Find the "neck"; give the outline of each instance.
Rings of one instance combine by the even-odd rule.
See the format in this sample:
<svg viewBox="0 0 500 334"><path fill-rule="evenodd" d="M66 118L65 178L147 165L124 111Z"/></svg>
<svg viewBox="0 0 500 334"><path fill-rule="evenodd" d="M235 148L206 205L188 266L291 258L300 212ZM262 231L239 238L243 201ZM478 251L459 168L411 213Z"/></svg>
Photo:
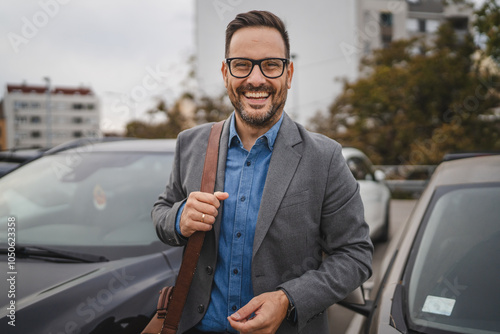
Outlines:
<svg viewBox="0 0 500 334"><path fill-rule="evenodd" d="M235 114L235 124L236 130L242 142L244 148L248 151L250 151L257 139L268 131L277 123L281 116L281 113L275 117L272 122L270 122L264 126L259 127L249 124L241 119L237 112Z"/></svg>

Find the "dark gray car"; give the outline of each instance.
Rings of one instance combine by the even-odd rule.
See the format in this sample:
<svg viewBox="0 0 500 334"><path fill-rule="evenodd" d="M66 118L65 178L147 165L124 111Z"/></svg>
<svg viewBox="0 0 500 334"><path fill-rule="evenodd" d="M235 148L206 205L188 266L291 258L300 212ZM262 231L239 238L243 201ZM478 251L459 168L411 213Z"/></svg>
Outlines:
<svg viewBox="0 0 500 334"><path fill-rule="evenodd" d="M150 216L152 205L164 187L171 171L176 140L127 140L102 143L92 143L48 153L0 178L0 244L1 252L0 269L4 277L0 281L0 333L140 333L154 313L159 291L162 287L174 284L182 254L182 248L172 248L160 242L156 235Z"/></svg>

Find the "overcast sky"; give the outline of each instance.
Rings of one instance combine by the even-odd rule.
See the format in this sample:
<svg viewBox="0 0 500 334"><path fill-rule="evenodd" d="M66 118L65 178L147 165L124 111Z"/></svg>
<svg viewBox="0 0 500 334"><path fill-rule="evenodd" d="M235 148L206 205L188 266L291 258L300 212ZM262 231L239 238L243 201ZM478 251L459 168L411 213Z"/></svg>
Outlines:
<svg viewBox="0 0 500 334"><path fill-rule="evenodd" d="M187 72L186 60L194 51L194 1L152 0L139 1L133 0L38 0L14 1L0 1L0 84L3 97L6 84L19 84L23 82L34 85L45 85L44 77L49 77L53 86L66 86L73 87L82 85L93 89L101 99L102 122L103 130L121 129L126 122L134 117L145 117L145 112L160 96L166 99L174 99L183 90L179 87Z"/></svg>
<svg viewBox="0 0 500 334"><path fill-rule="evenodd" d="M44 77L49 77L53 86L72 87L83 85L92 88L101 100L101 128L105 131L122 130L126 122L133 118L146 118L146 111L152 107L160 97L172 103L183 89L181 83L187 76L187 58L195 52L195 17L194 0L175 1L171 0L44 0L2 0L0 4L0 81L2 96L7 83L14 84L25 83L35 85L45 85Z"/></svg>

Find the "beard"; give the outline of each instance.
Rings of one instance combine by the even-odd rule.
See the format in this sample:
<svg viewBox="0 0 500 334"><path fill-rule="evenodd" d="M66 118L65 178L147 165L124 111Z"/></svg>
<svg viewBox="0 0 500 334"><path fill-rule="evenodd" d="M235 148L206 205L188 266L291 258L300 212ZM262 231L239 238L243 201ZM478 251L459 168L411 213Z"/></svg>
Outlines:
<svg viewBox="0 0 500 334"><path fill-rule="evenodd" d="M285 104L287 96L287 91L286 87L283 87L278 90L271 86L267 85L263 85L256 87L249 85L242 85L237 88L235 92L231 89L228 89L229 98L236 112L245 123L255 128L264 128L275 123L280 116ZM270 94L268 98L272 98L270 106L262 105L252 106L253 109L259 109L268 108L257 114L255 111L250 111L245 109L242 99L244 98L244 92L266 92Z"/></svg>

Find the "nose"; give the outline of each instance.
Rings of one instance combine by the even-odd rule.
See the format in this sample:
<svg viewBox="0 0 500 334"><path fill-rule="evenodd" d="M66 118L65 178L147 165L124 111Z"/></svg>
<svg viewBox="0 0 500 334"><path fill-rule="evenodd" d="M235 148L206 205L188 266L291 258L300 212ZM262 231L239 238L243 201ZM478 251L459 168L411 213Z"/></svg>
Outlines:
<svg viewBox="0 0 500 334"><path fill-rule="evenodd" d="M262 73L260 69L259 65L255 64L250 74L247 78L247 83L252 84L252 85L257 87L266 82L266 79Z"/></svg>

